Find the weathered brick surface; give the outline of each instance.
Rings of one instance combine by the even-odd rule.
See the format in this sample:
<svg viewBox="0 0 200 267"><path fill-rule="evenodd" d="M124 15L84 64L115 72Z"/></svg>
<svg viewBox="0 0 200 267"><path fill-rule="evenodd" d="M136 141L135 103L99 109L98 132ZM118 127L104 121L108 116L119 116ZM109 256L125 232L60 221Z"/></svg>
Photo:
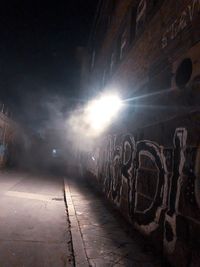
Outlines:
<svg viewBox="0 0 200 267"><path fill-rule="evenodd" d="M133 42L129 44L122 59L116 64L113 74L107 77L107 83L104 89L117 88L123 98L141 96L135 103L135 110L127 109L127 117L115 123L121 126L110 129L110 136L105 136L105 140L88 155L88 166L92 166L91 156L98 149L100 153L92 172L96 175L97 183L110 201L114 203L128 220L139 230L144 234L152 237L157 247L161 248L172 264L176 266L198 266L200 253L198 244L200 227L200 160L199 152L200 136L200 115L199 111L200 95L200 30L199 26L200 18L200 1L194 0L177 1L169 0L160 2L155 10L147 9L145 25ZM109 74L109 63L113 49L118 41L125 21L129 19L131 7L137 6L139 1L119 1L101 47L98 51L94 68L90 74L90 88L101 84L101 80L104 70ZM191 75L183 87L177 84L177 69L185 58L190 58L192 66ZM189 71L187 69L182 78L186 76ZM149 95L142 99L141 95Z"/></svg>

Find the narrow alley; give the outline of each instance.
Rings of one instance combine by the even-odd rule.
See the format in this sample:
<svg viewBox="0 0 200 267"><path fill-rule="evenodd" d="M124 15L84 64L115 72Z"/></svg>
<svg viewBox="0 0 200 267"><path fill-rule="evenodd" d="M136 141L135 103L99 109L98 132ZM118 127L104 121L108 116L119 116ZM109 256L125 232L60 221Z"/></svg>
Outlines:
<svg viewBox="0 0 200 267"><path fill-rule="evenodd" d="M0 13L1 44L0 49L0 188L0 267L200 267L200 27L200 0L104 0L64 1L11 0L2 2Z"/></svg>

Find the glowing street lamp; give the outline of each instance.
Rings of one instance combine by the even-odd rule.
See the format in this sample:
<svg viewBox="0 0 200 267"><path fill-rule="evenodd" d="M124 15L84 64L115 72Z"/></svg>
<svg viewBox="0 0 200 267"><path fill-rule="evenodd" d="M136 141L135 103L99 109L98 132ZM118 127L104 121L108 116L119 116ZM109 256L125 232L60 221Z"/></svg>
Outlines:
<svg viewBox="0 0 200 267"><path fill-rule="evenodd" d="M122 102L119 96L115 94L105 94L107 95L102 95L98 98L89 102L85 109L85 122L87 123L94 134L97 134L101 132L110 124L113 119L117 114L121 108L122 106Z"/></svg>

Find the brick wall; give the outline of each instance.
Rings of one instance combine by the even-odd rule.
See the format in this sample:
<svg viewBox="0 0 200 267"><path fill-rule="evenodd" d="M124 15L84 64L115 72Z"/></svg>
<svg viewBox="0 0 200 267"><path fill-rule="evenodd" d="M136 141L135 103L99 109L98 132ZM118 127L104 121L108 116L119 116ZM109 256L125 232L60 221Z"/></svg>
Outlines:
<svg viewBox="0 0 200 267"><path fill-rule="evenodd" d="M157 247L162 250L174 266L199 266L200 258L200 196L199 192L200 178L199 146L200 142L200 116L199 112L200 94L200 34L199 21L200 1L195 0L179 1L118 1L108 29L105 33L104 40L96 56L94 68L90 72L90 89L98 84L100 90L109 90L109 88L117 88L123 98L140 97L131 102L133 108L128 107L125 111L126 116L119 117L114 126L110 128L109 132L87 156L87 163L85 167L104 194L138 230L152 239ZM140 24L136 25L135 37L130 35L134 20L132 14L136 10L135 24L140 17ZM110 71L112 56L115 52L118 58ZM107 75L105 85L100 82L106 69ZM128 29L128 34L123 32ZM123 40L126 36L127 42Z"/></svg>

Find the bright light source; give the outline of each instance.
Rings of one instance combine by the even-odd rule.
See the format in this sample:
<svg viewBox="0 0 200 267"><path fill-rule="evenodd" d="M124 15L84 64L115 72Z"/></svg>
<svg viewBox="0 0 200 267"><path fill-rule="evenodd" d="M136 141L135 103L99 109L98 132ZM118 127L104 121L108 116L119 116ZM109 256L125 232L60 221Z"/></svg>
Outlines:
<svg viewBox="0 0 200 267"><path fill-rule="evenodd" d="M57 150L56 149L52 149L52 157L55 157L53 158L57 157Z"/></svg>
<svg viewBox="0 0 200 267"><path fill-rule="evenodd" d="M99 98L94 100L90 102L89 103L85 110L85 121L94 132L95 133L99 133L103 131L111 122L114 117L115 117L122 106L122 102L119 96L115 95L107 94L108 95L103 95Z"/></svg>

